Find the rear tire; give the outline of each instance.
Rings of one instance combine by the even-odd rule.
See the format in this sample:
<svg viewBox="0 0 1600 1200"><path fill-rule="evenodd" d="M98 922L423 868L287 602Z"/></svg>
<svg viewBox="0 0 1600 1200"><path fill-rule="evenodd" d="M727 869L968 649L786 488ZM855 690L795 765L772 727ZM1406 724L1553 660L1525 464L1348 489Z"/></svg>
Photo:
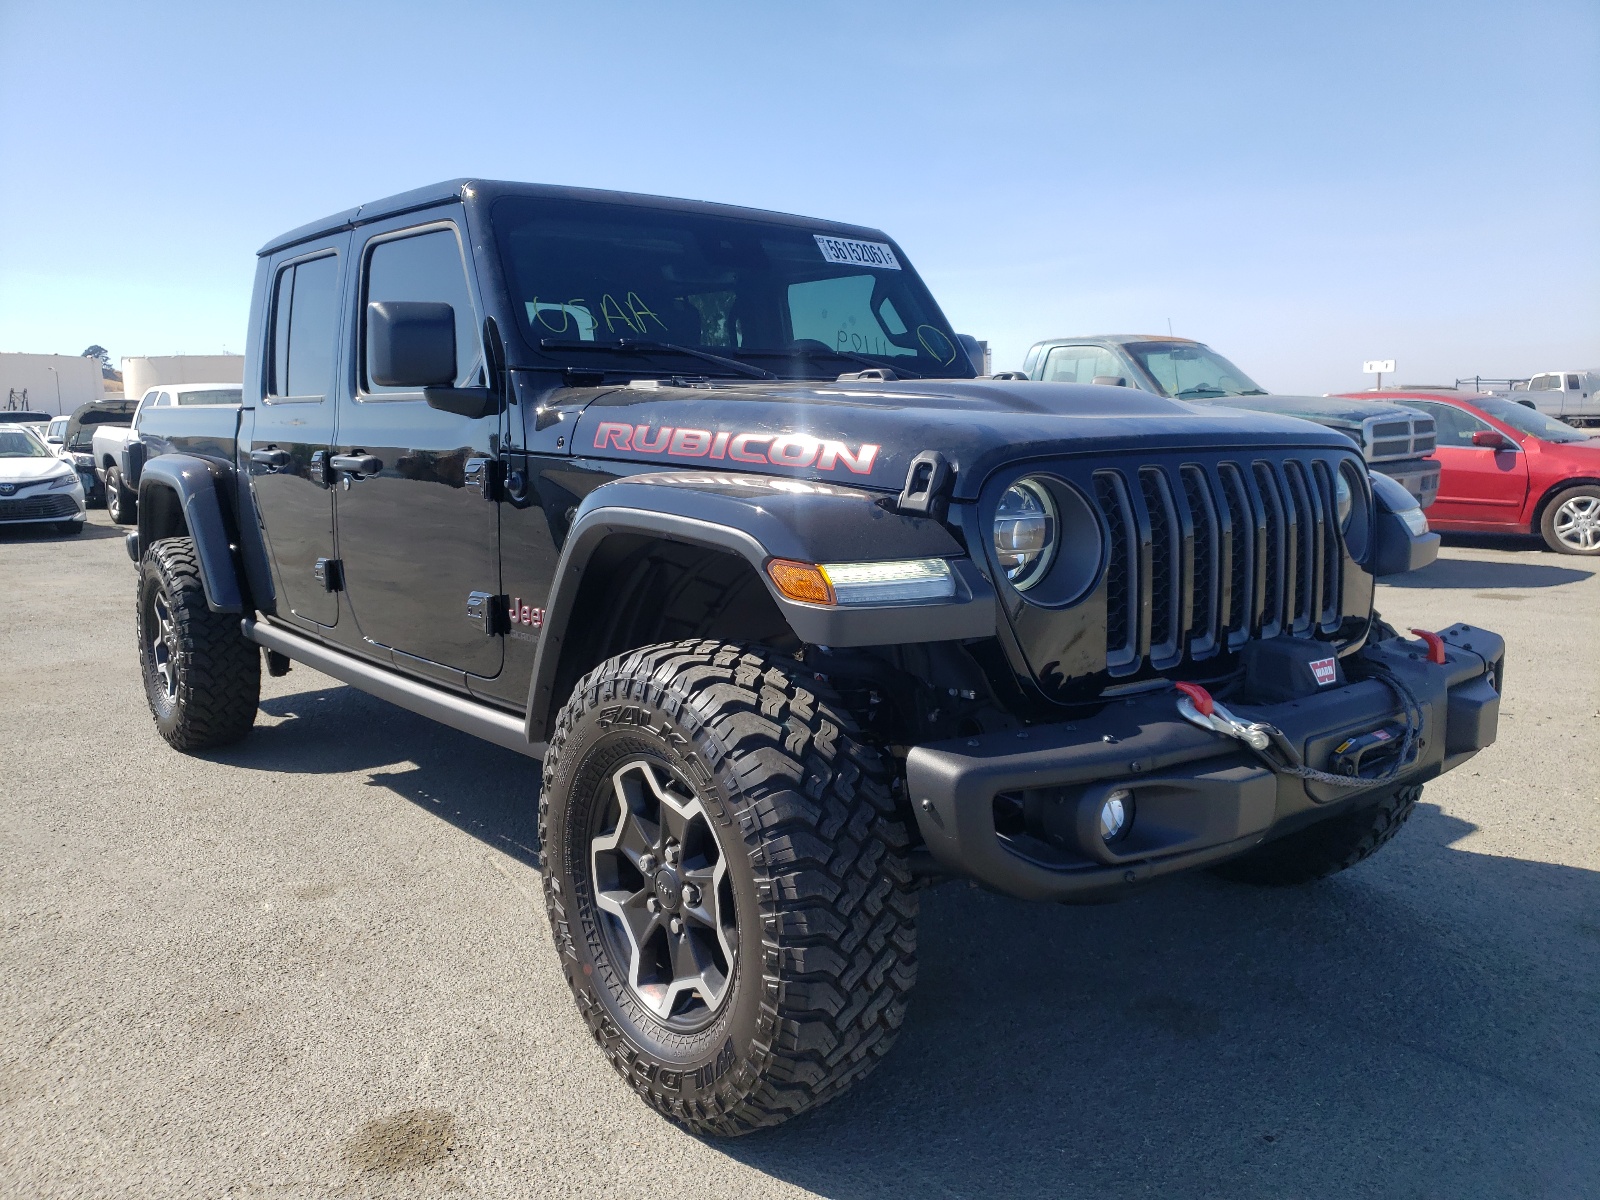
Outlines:
<svg viewBox="0 0 1600 1200"><path fill-rule="evenodd" d="M130 524L134 519L136 500L132 492L125 486L119 469L114 466L107 468L104 483L106 509L112 521L118 524Z"/></svg>
<svg viewBox="0 0 1600 1200"><path fill-rule="evenodd" d="M1422 793L1421 784L1396 788L1374 805L1370 804L1268 843L1213 869L1216 874L1236 881L1266 886L1294 886L1313 882L1354 866L1372 855L1395 836L1411 814Z"/></svg>
<svg viewBox="0 0 1600 1200"><path fill-rule="evenodd" d="M1551 499L1544 509L1540 522L1540 531L1547 546L1560 553L1589 556L1600 555L1600 485L1580 485L1561 492Z"/></svg>
<svg viewBox="0 0 1600 1200"><path fill-rule="evenodd" d="M141 670L148 701L159 733L174 749L196 751L228 745L246 735L254 723L260 692L260 657L257 647L243 637L237 614L213 613L206 602L193 540L185 537L159 541L146 550L140 565L137 630Z"/></svg>
<svg viewBox="0 0 1600 1200"><path fill-rule="evenodd" d="M580 681L557 719L546 757L539 813L547 911L564 974L593 1035L612 1064L647 1103L694 1134L728 1136L775 1124L839 1095L873 1068L894 1042L915 976L915 895L906 861L908 827L896 814L889 769L879 753L856 738L854 724L832 696L792 662L759 650L710 641L688 641L643 648L603 663Z"/></svg>

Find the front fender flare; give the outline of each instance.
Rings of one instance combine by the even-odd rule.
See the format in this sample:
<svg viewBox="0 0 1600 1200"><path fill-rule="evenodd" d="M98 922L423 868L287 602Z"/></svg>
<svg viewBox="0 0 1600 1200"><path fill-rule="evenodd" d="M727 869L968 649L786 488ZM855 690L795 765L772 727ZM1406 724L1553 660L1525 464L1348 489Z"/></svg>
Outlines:
<svg viewBox="0 0 1600 1200"><path fill-rule="evenodd" d="M547 741L548 722L563 649L586 566L607 538L617 535L643 535L731 552L750 563L797 638L809 644L847 647L980 639L996 635L996 593L953 535L939 521L896 513L879 506L877 495L857 489L762 476L717 473L663 472L624 478L595 488L580 505L563 544L532 674L527 711L529 741ZM774 557L814 563L925 557L949 558L956 580L956 596L945 602L912 605L830 606L794 602L777 591L765 567Z"/></svg>
<svg viewBox="0 0 1600 1200"><path fill-rule="evenodd" d="M214 612L241 613L247 608L234 555L229 523L219 493L227 484L218 478L222 468L208 460L190 455L165 454L149 460L142 469L139 486L137 549L140 556L153 542L171 534L155 526L161 508L154 501L154 493L165 490L175 496L189 537L194 541L208 607Z"/></svg>

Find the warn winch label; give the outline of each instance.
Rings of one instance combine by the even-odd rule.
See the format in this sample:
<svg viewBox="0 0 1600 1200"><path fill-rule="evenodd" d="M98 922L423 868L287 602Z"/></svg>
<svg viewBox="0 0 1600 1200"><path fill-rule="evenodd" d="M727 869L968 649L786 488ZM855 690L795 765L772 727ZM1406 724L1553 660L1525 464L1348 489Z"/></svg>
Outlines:
<svg viewBox="0 0 1600 1200"><path fill-rule="evenodd" d="M881 446L867 443L854 449L844 442L798 434L779 435L627 424L619 422L601 422L595 431L594 448L682 458L699 458L832 471L842 468L859 475L870 475Z"/></svg>
<svg viewBox="0 0 1600 1200"><path fill-rule="evenodd" d="M1336 659L1331 657L1313 661L1309 664L1317 684L1322 687L1336 682Z"/></svg>

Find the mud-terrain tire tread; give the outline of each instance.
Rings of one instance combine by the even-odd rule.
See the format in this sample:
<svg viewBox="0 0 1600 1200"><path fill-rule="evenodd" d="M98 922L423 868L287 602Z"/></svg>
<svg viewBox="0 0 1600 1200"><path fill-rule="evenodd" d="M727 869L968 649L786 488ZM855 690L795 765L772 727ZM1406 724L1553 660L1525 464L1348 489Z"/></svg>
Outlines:
<svg viewBox="0 0 1600 1200"><path fill-rule="evenodd" d="M191 752L221 747L241 740L254 724L260 693L260 655L257 647L243 637L238 615L212 612L207 605L195 547L190 537L159 540L146 550L141 565L138 605L138 644L142 677L148 690L158 685L153 667L147 660L147 642L144 629L146 589L155 585L165 590L182 645L177 658L179 681L174 720L164 723L151 705L160 735L177 750Z"/></svg>
<svg viewBox="0 0 1600 1200"><path fill-rule="evenodd" d="M879 752L859 739L857 725L832 693L794 662L766 650L704 639L645 647L603 663L581 679L555 721L544 764L538 823L546 904L553 932L567 920L550 866L550 802L563 751L576 723L599 707L622 698L649 699L676 713L681 729L703 726L738 763L735 836L742 836L761 901L760 923L741 921L741 944L762 953L763 1010L770 1013L770 1036L746 1089L735 1104L664 1102L635 1071L632 1051L580 984L572 956L562 952L563 969L591 1031L614 1067L651 1106L694 1133L729 1137L776 1124L837 1096L869 1072L887 1054L902 1022L916 973L915 928L918 900L906 861L909 827L897 812L890 768Z"/></svg>
<svg viewBox="0 0 1600 1200"><path fill-rule="evenodd" d="M1367 805L1263 845L1241 857L1213 868L1216 874L1240 882L1270 886L1296 886L1314 882L1355 866L1375 853L1397 834L1413 811L1422 793L1421 784L1395 788L1374 805Z"/></svg>

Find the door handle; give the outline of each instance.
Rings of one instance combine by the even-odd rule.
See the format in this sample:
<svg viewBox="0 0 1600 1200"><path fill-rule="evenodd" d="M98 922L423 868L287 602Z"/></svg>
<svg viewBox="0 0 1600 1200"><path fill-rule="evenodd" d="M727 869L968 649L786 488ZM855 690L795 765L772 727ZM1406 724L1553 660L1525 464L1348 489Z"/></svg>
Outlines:
<svg viewBox="0 0 1600 1200"><path fill-rule="evenodd" d="M380 459L373 455L357 454L330 456L328 464L333 470L346 472L353 476L359 477L378 474L382 469L383 465Z"/></svg>
<svg viewBox="0 0 1600 1200"><path fill-rule="evenodd" d="M252 462L275 468L280 468L287 465L290 461L290 454L281 450L275 449L271 450L252 450L249 455Z"/></svg>

